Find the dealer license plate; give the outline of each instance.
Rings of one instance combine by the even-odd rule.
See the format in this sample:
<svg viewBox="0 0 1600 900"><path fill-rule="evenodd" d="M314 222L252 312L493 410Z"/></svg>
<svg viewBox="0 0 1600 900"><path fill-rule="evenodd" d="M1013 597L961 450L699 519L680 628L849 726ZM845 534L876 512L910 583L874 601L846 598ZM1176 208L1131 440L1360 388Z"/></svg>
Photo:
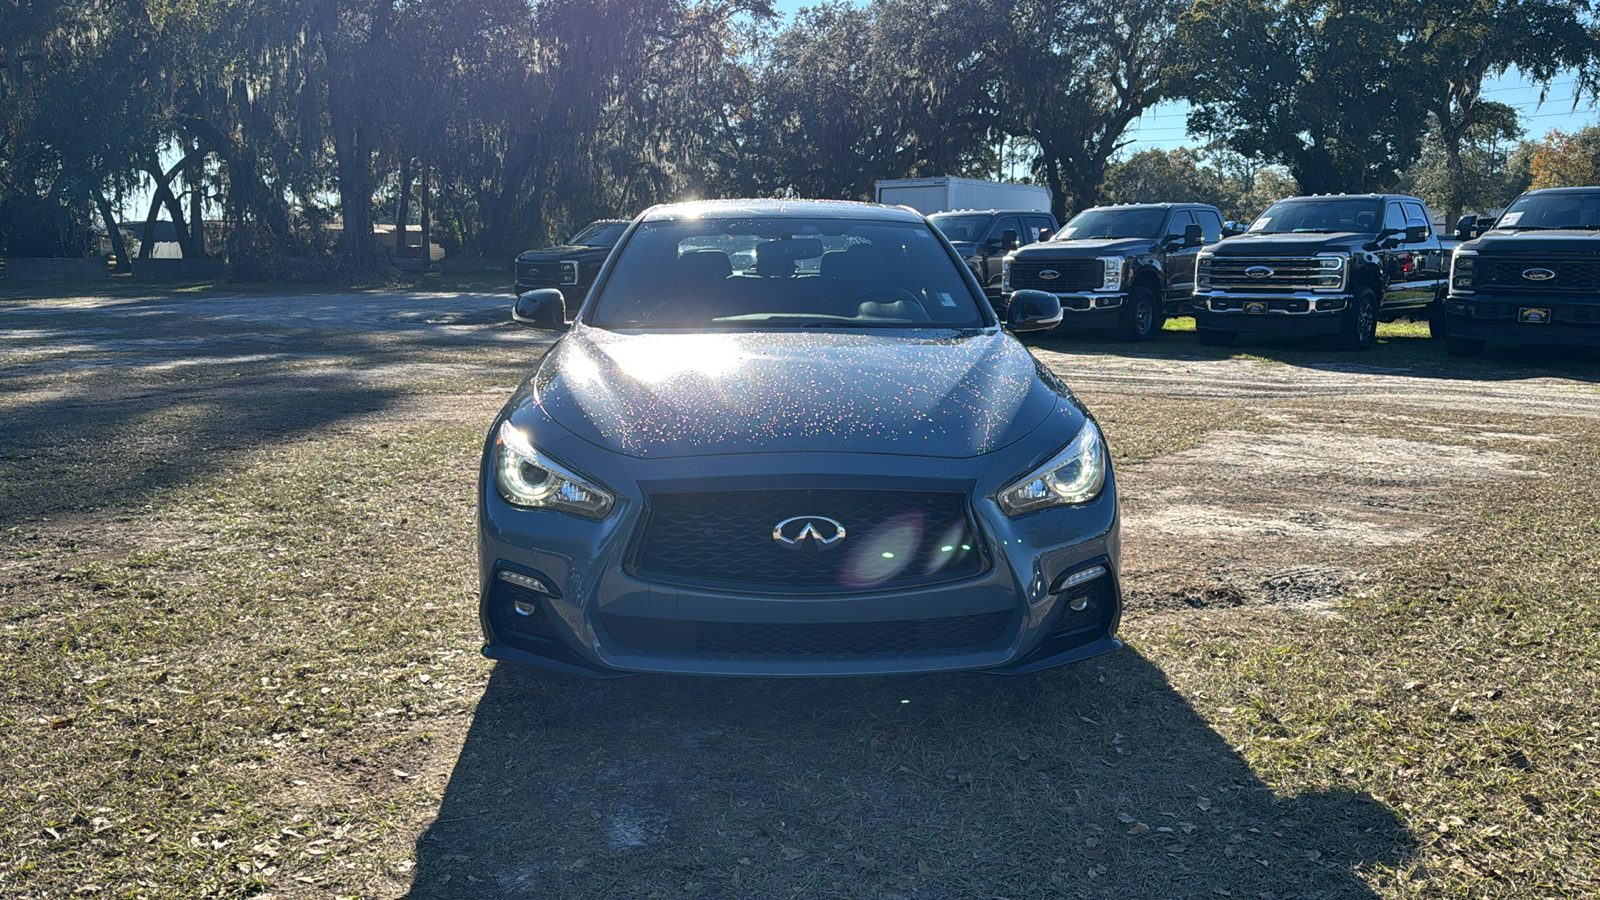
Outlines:
<svg viewBox="0 0 1600 900"><path fill-rule="evenodd" d="M1536 324L1548 324L1551 318L1551 310L1547 308L1522 308L1519 312L1519 321L1523 323Z"/></svg>

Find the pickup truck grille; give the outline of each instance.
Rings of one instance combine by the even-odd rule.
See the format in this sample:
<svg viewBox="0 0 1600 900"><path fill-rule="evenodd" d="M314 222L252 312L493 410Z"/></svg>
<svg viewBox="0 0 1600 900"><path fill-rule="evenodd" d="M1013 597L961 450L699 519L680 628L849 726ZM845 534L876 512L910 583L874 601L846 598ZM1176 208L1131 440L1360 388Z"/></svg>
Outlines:
<svg viewBox="0 0 1600 900"><path fill-rule="evenodd" d="M1213 289L1241 289L1253 291L1283 291L1308 290L1315 286L1318 279L1327 276L1330 272L1318 268L1320 262L1314 257L1251 257L1215 256L1210 259L1210 282ZM1266 270L1270 273L1257 278L1247 273L1251 270Z"/></svg>
<svg viewBox="0 0 1600 900"><path fill-rule="evenodd" d="M542 285L555 286L560 284L559 263L553 261L525 262L520 261L515 265L518 285Z"/></svg>
<svg viewBox="0 0 1600 900"><path fill-rule="evenodd" d="M1546 293L1600 290L1600 261L1567 257L1480 257L1479 265L1481 274L1478 281L1481 288L1500 288L1529 293ZM1554 277L1542 281L1525 278L1523 273L1533 269L1543 269L1554 273Z"/></svg>
<svg viewBox="0 0 1600 900"><path fill-rule="evenodd" d="M1041 290L1053 293L1060 293L1096 290L1103 286L1104 264L1096 258L1082 259L1044 260L1012 260L1010 272L1010 285L1013 290ZM1040 277L1046 271L1056 272L1055 278Z"/></svg>

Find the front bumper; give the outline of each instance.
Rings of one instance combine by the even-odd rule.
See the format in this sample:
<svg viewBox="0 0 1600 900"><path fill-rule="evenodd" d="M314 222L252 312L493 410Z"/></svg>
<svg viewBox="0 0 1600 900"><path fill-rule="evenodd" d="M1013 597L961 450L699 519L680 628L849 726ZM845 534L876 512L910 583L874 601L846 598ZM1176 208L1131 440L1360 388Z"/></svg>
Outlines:
<svg viewBox="0 0 1600 900"><path fill-rule="evenodd" d="M1579 298L1542 296L1525 297L1487 294L1452 295L1446 300L1447 334L1453 338L1585 347L1600 347L1600 296Z"/></svg>
<svg viewBox="0 0 1600 900"><path fill-rule="evenodd" d="M595 448L586 446L588 470L622 495L610 519L599 522L559 513L518 509L505 504L487 481L480 485L480 614L487 657L594 676L642 673L766 676L862 675L970 670L1024 673L1115 650L1122 603L1118 565L1120 546L1115 483L1109 476L1101 497L1081 507L1044 510L1008 520L986 496L1043 450L1018 444L975 460L918 459L928 477L907 478L905 458L842 454L764 454L655 460L610 458L618 466L594 465ZM972 491L971 514L988 563L981 573L960 580L898 589L819 593L738 591L655 583L630 573L628 562L645 517L644 494L666 485L712 491L742 484L823 486L844 490L885 488L947 489L959 484ZM1082 584L1060 589L1070 575L1104 571ZM637 477L620 486L622 468L638 469ZM525 588L530 578L544 590Z"/></svg>
<svg viewBox="0 0 1600 900"><path fill-rule="evenodd" d="M1341 327L1341 317L1348 303L1348 296L1323 294L1302 291L1247 293L1216 291L1198 291L1194 297L1193 313L1197 329L1246 333L1305 334L1337 334Z"/></svg>

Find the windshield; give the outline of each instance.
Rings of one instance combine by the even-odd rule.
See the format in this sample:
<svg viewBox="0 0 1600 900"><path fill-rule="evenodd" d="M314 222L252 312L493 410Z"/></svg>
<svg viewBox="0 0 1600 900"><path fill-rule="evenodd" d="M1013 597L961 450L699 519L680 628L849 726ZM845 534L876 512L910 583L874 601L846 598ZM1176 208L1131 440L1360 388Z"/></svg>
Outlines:
<svg viewBox="0 0 1600 900"><path fill-rule="evenodd" d="M1089 209L1072 218L1052 239L1057 241L1072 240L1122 238L1155 239L1162 236L1160 231L1168 210L1162 208L1133 208L1129 209Z"/></svg>
<svg viewBox="0 0 1600 900"><path fill-rule="evenodd" d="M1600 229L1600 191L1588 192L1561 192L1525 194L1514 202L1498 220L1495 227L1499 229L1528 230L1561 229L1576 229L1591 230Z"/></svg>
<svg viewBox="0 0 1600 900"><path fill-rule="evenodd" d="M603 222L597 222L589 225L573 236L567 242L569 246L612 246L619 240L628 225L624 222L607 223Z"/></svg>
<svg viewBox="0 0 1600 900"><path fill-rule="evenodd" d="M940 214L929 217L929 221L936 227L952 242L976 242L983 234L990 221L989 215L954 214Z"/></svg>
<svg viewBox="0 0 1600 900"><path fill-rule="evenodd" d="M625 329L788 328L974 328L989 323L960 266L933 232L921 223L776 216L772 217L700 218L642 223L616 254L611 273L592 298L586 323L602 328Z"/></svg>
<svg viewBox="0 0 1600 900"><path fill-rule="evenodd" d="M1381 201L1372 197L1341 198L1301 198L1281 201L1274 204L1254 220L1246 233L1255 234L1298 233L1328 233L1347 232L1376 234L1383 220Z"/></svg>

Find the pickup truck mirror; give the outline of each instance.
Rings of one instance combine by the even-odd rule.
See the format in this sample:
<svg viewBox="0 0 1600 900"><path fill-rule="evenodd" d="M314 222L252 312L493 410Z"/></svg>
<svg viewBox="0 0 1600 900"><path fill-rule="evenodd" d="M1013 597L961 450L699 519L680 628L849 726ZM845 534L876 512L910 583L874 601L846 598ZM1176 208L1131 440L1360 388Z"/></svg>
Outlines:
<svg viewBox="0 0 1600 900"><path fill-rule="evenodd" d="M1245 226L1239 222L1234 220L1228 220L1223 223L1223 227L1222 234L1224 238L1236 236L1245 232Z"/></svg>
<svg viewBox="0 0 1600 900"><path fill-rule="evenodd" d="M1006 325L1014 333L1048 330L1060 324L1064 315L1059 299L1053 294L1036 290L1019 290L1011 294Z"/></svg>
<svg viewBox="0 0 1600 900"><path fill-rule="evenodd" d="M1042 229L1037 240L1041 242L1050 240L1054 235L1054 231L1050 229Z"/></svg>
<svg viewBox="0 0 1600 900"><path fill-rule="evenodd" d="M1413 218L1408 220L1404 233L1404 243L1419 243L1424 241L1428 238L1430 231L1428 223L1420 219Z"/></svg>
<svg viewBox="0 0 1600 900"><path fill-rule="evenodd" d="M559 289L548 288L521 293L512 307L512 320L518 324L528 327L546 330L564 331L568 328L564 297Z"/></svg>
<svg viewBox="0 0 1600 900"><path fill-rule="evenodd" d="M1198 224L1191 224L1185 227L1183 238L1183 243L1186 248L1202 246L1204 242L1203 231L1202 227Z"/></svg>
<svg viewBox="0 0 1600 900"><path fill-rule="evenodd" d="M1020 242L1018 232L1013 229L1006 229L1002 234L1000 241L1003 249L1008 250L1013 250L1020 246Z"/></svg>
<svg viewBox="0 0 1600 900"><path fill-rule="evenodd" d="M1478 221L1478 216L1469 214L1461 217L1458 221L1455 228L1455 233L1457 238L1462 241L1471 240L1474 236L1474 231Z"/></svg>

